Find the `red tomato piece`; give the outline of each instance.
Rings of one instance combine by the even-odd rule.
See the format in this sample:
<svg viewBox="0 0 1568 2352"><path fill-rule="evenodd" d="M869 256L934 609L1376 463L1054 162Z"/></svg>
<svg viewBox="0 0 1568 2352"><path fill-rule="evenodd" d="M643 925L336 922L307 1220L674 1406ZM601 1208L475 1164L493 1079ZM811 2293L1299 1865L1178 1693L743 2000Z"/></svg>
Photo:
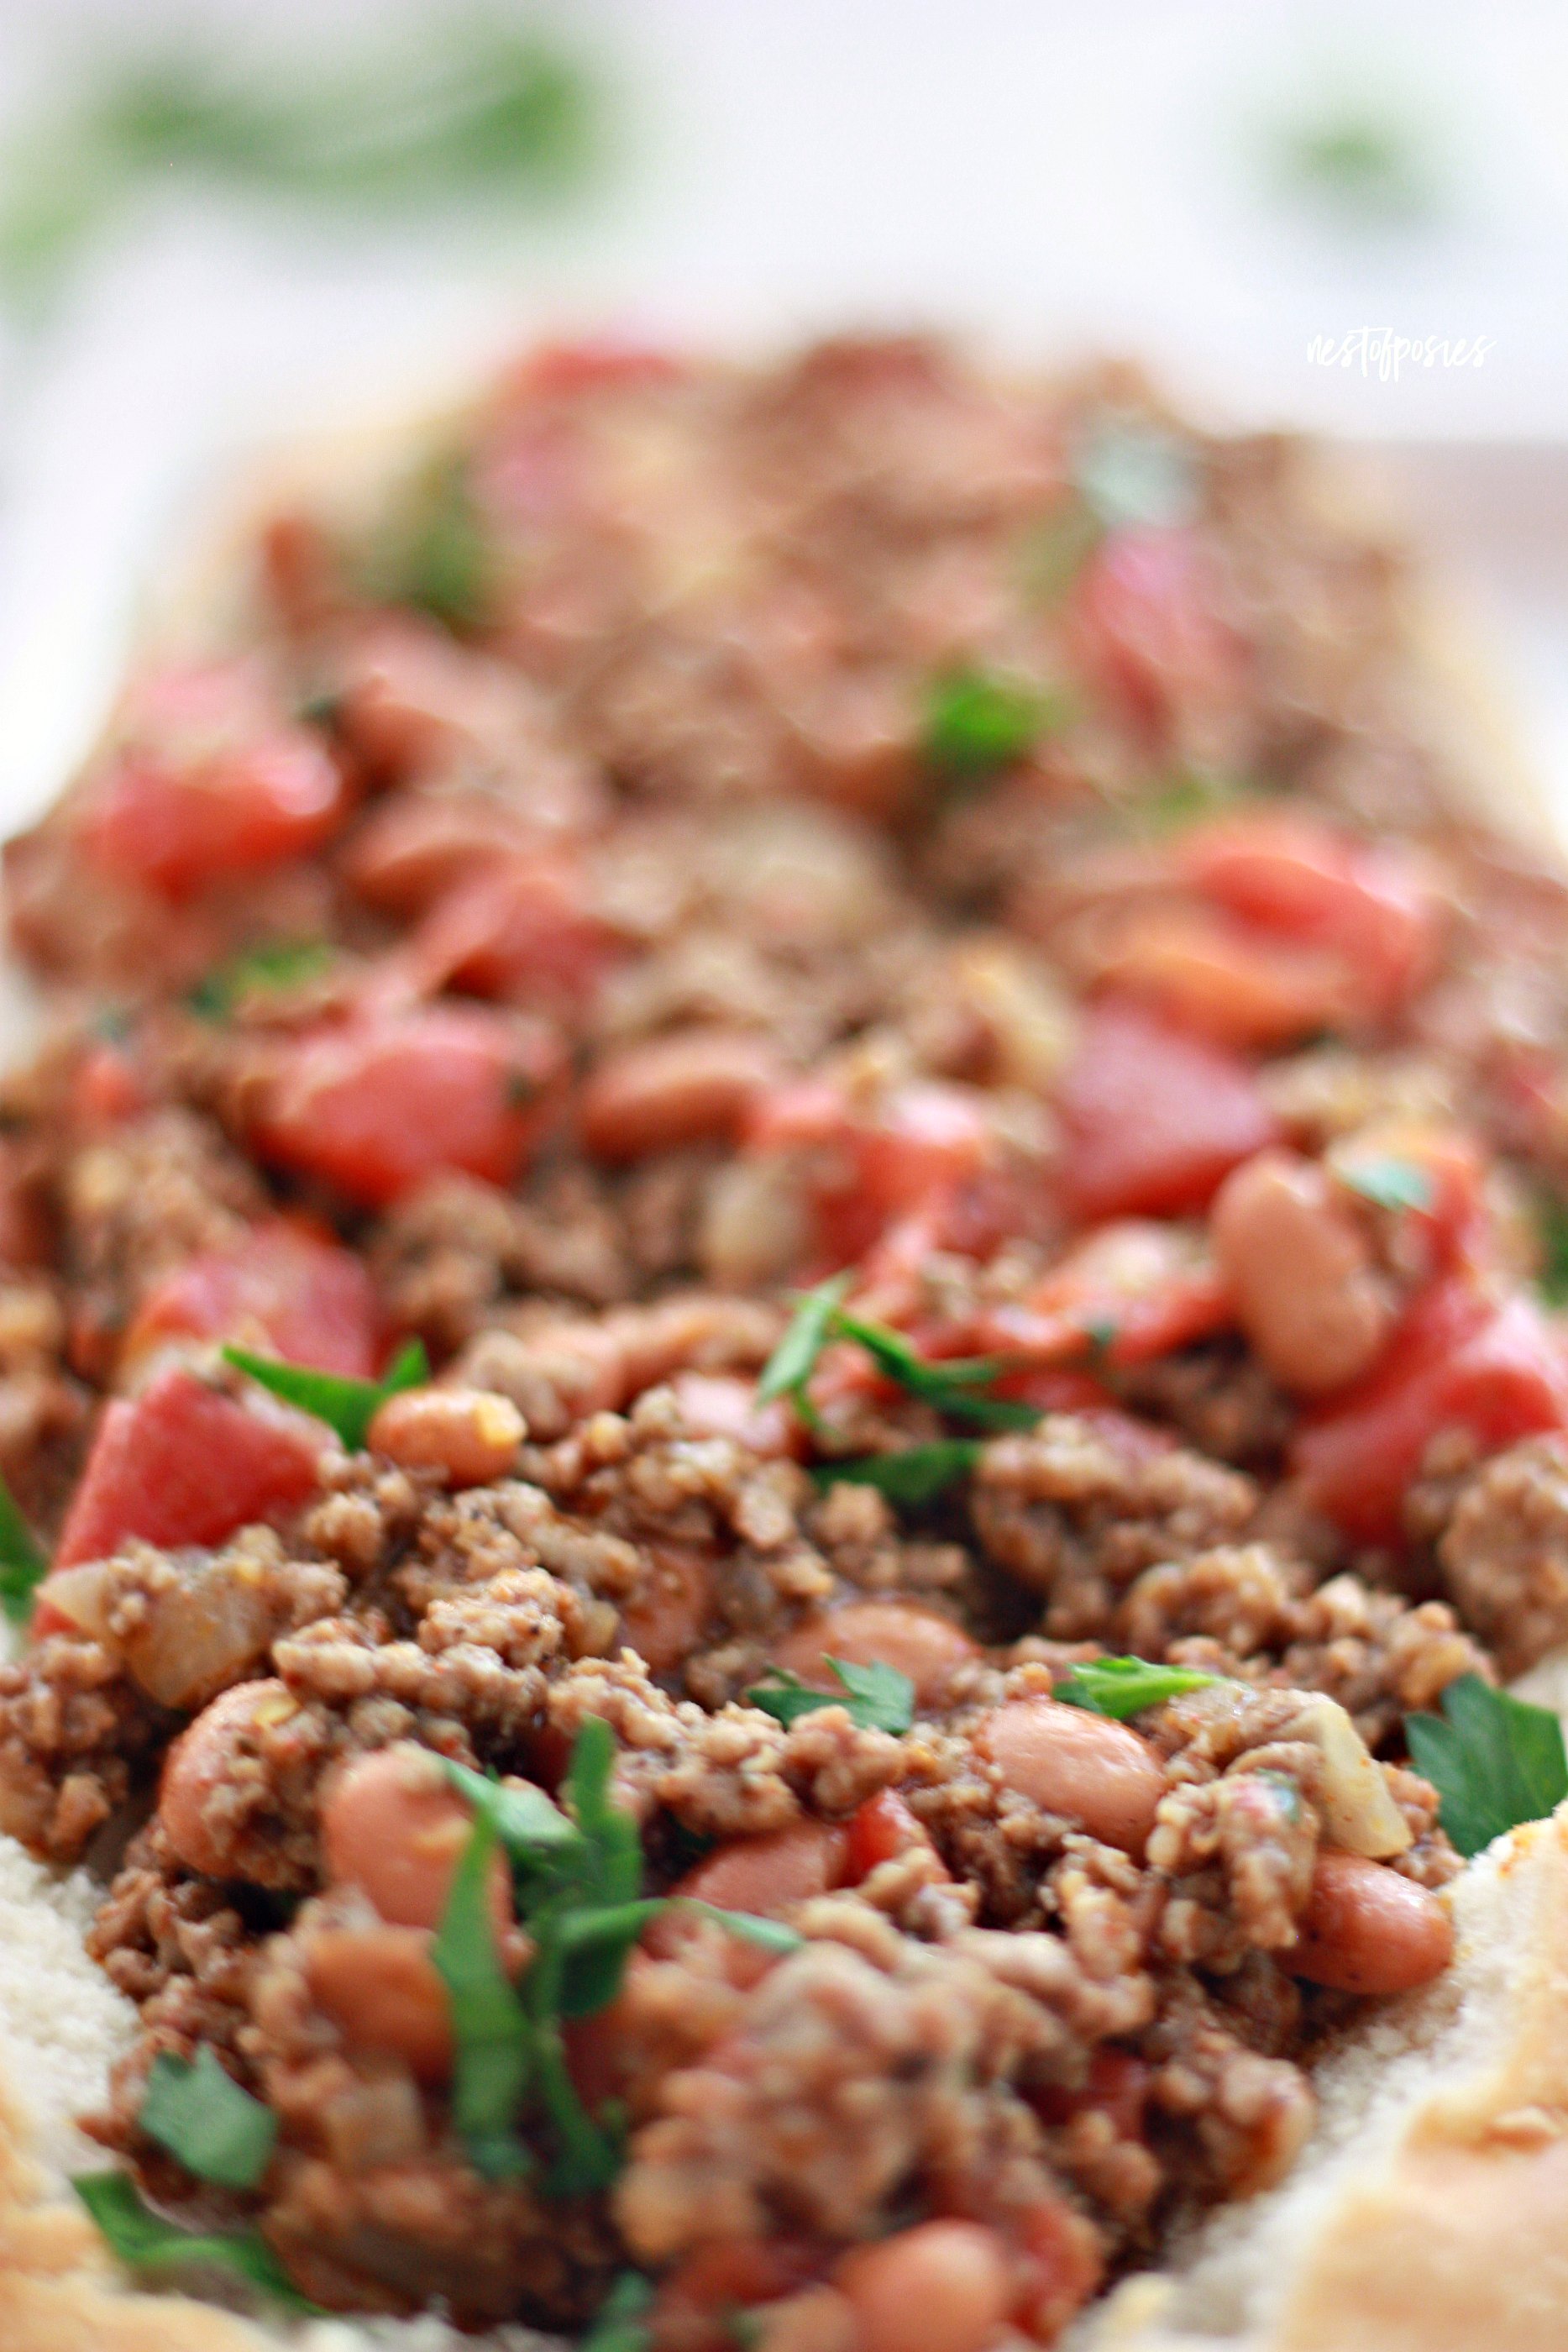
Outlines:
<svg viewBox="0 0 1568 2352"><path fill-rule="evenodd" d="M1216 905L1245 921L1304 946L1337 950L1348 965L1350 981L1370 1013L1387 1015L1426 982L1435 968L1441 944L1443 910L1429 878L1409 854L1393 845L1364 842L1301 815L1270 812L1238 816L1195 827L1183 836L1174 851L1179 872Z"/></svg>
<svg viewBox="0 0 1568 2352"><path fill-rule="evenodd" d="M353 1253L295 1221L277 1217L259 1223L234 1250L202 1253L164 1278L146 1296L126 1336L122 1361L133 1358L168 1335L182 1334L210 1339L255 1339L287 1360L351 1377L371 1377L377 1365L378 1317L374 1289L362 1262Z"/></svg>
<svg viewBox="0 0 1568 2352"><path fill-rule="evenodd" d="M831 1079L806 1077L767 1091L747 1114L746 1136L754 1148L777 1150L820 1145L831 1149L830 1171L817 1186L814 1202L821 1251L829 1266L841 1266L865 1258L894 1222L914 1216L913 1247L923 1257L934 1244L938 1203L954 1199L985 1171L990 1149L985 1098L974 1089L946 1082L917 1080L894 1088L874 1110L850 1105Z"/></svg>
<svg viewBox="0 0 1568 2352"><path fill-rule="evenodd" d="M1277 1138L1277 1125L1247 1064L1216 1045L1184 1034L1135 1004L1108 997L1090 1007L1076 1050L1063 1074L1056 1098L1064 1135L1057 1181L1065 1205L1084 1221L1124 1214L1175 1214L1203 1208L1228 1171Z"/></svg>
<svg viewBox="0 0 1568 2352"><path fill-rule="evenodd" d="M778 2233L765 2240L717 2240L700 2246L685 2255L661 2283L649 2319L650 2339L658 2352L733 2352L737 2315L797 2292L821 2275L827 2264L828 2252L809 2241Z"/></svg>
<svg viewBox="0 0 1568 2352"><path fill-rule="evenodd" d="M1500 1296L1463 1274L1442 1278L1416 1298L1377 1367L1367 1376L1304 1419L1294 1442L1291 1462L1312 1500L1353 1538L1370 1542L1398 1541L1404 1496L1435 1435L1448 1430L1465 1430L1487 1451L1498 1450L1532 1433L1568 1427L1568 1360L1563 1338L1531 1298L1521 1292Z"/></svg>
<svg viewBox="0 0 1568 2352"><path fill-rule="evenodd" d="M524 1003L539 1001L576 1007L591 998L617 952L617 935L584 905L581 877L563 856L540 854L510 860L497 870L471 875L437 903L409 946L409 957L421 985L433 990L453 985L481 995Z"/></svg>
<svg viewBox="0 0 1568 2352"><path fill-rule="evenodd" d="M673 382L689 372L680 357L655 347L606 338L545 343L529 353L510 372L504 389L527 395L570 396L598 390Z"/></svg>
<svg viewBox="0 0 1568 2352"><path fill-rule="evenodd" d="M981 1348L1021 1352L1043 1363L1080 1356L1093 1343L1113 1365L1145 1362L1225 1327L1231 1318L1226 1288L1204 1239L1187 1228L1127 1218L1108 1223L1091 1233L1058 1264L1023 1301L994 1308L984 1319Z"/></svg>
<svg viewBox="0 0 1568 2352"><path fill-rule="evenodd" d="M480 1007L441 1003L404 1012L392 1010L302 1035L280 1046L256 1123L256 1140L266 1156L300 1173L322 1178L364 1206L387 1206L441 1169L456 1169L500 1185L511 1184L526 1162L552 1110L565 1060L560 1039L553 1029Z"/></svg>
<svg viewBox="0 0 1568 2352"><path fill-rule="evenodd" d="M903 1797L892 1790L885 1790L862 1802L849 1821L846 1882L856 1885L881 1864L916 1847L934 1853L932 1839Z"/></svg>
<svg viewBox="0 0 1568 2352"><path fill-rule="evenodd" d="M1123 530L1109 534L1083 568L1074 592L1071 614L1087 665L1150 727L1162 727L1182 706L1229 701L1239 688L1242 668L1242 648L1214 611L1199 549L1190 534L1180 529Z"/></svg>
<svg viewBox="0 0 1568 2352"><path fill-rule="evenodd" d="M113 1401L106 1407L63 1528L55 1567L106 1557L131 1536L166 1547L217 1544L241 1526L274 1517L303 1503L315 1487L324 1434L302 1417L269 1411L263 1403L241 1402L177 1364L160 1373L136 1399Z"/></svg>
<svg viewBox="0 0 1568 2352"><path fill-rule="evenodd" d="M178 898L225 877L250 872L308 853L333 833L345 809L344 782L339 766L320 737L282 717L248 666L233 663L167 671L143 682L126 714L124 738L94 780L78 818L78 836L86 854L104 868Z"/></svg>

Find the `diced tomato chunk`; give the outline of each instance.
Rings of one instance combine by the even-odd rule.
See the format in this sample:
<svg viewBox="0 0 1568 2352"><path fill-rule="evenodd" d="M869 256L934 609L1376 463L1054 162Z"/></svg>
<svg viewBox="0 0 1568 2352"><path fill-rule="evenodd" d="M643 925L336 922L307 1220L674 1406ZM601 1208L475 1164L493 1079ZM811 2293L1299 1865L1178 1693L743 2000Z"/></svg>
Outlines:
<svg viewBox="0 0 1568 2352"><path fill-rule="evenodd" d="M1241 682L1242 653L1236 638L1216 614L1199 548L1190 533L1178 528L1147 528L1115 531L1108 535L1083 568L1075 587L1071 610L1084 660L1145 724L1158 728L1187 703L1211 704L1232 700Z"/></svg>
<svg viewBox="0 0 1568 2352"><path fill-rule="evenodd" d="M851 1104L831 1079L806 1077L768 1090L747 1114L747 1140L763 1151L818 1145L831 1149L826 1171L815 1189L814 1206L821 1255L830 1266L841 1266L866 1257L897 1220L927 1216L915 1241L922 1255L928 1253L942 1203L955 1200L986 1171L991 1145L985 1100L976 1090L956 1084L919 1079L894 1088L878 1107L865 1108Z"/></svg>
<svg viewBox="0 0 1568 2352"><path fill-rule="evenodd" d="M1399 1540L1403 1500L1433 1438L1444 1431L1463 1431L1490 1452L1533 1433L1568 1427L1568 1357L1563 1336L1523 1292L1500 1296L1464 1273L1441 1278L1416 1299L1380 1362L1369 1375L1304 1419L1294 1443L1291 1461L1311 1499L1353 1538L1373 1543Z"/></svg>
<svg viewBox="0 0 1568 2352"><path fill-rule="evenodd" d="M504 389L529 395L569 396L601 389L674 382L689 370L679 356L655 347L606 338L547 343L528 353L509 373Z"/></svg>
<svg viewBox="0 0 1568 2352"><path fill-rule="evenodd" d="M892 1790L884 1790L861 1804L848 1823L847 1883L856 1885L880 1865L915 1848L936 1854L930 1836L903 1797Z"/></svg>
<svg viewBox="0 0 1568 2352"><path fill-rule="evenodd" d="M240 1402L178 1365L165 1369L133 1400L114 1400L105 1409L63 1528L55 1567L106 1557L131 1536L166 1547L216 1544L241 1526L270 1518L306 1501L316 1483L324 1435L301 1417L272 1412L262 1402Z"/></svg>
<svg viewBox="0 0 1568 2352"><path fill-rule="evenodd" d="M1339 952L1369 1013L1391 1013L1431 976L1440 949L1444 911L1430 879L1409 853L1395 845L1358 841L1334 828L1293 814L1257 812L1194 827L1179 840L1175 852L1178 870L1217 907L1283 939Z"/></svg>
<svg viewBox="0 0 1568 2352"><path fill-rule="evenodd" d="M505 1186L516 1179L554 1108L555 1091L565 1064L561 1040L552 1028L476 1006L439 1003L405 1012L391 1011L308 1033L280 1045L255 1124L256 1140L266 1156L298 1172L324 1179L368 1207L389 1205L437 1171L453 1168Z"/></svg>
<svg viewBox="0 0 1568 2352"><path fill-rule="evenodd" d="M122 1360L132 1359L166 1336L183 1334L204 1339L256 1340L287 1360L351 1377L369 1377L376 1366L378 1322L374 1288L358 1255L298 1221L278 1217L262 1222L235 1249L202 1253L164 1278L146 1296L126 1336Z"/></svg>
<svg viewBox="0 0 1568 2352"><path fill-rule="evenodd" d="M719 2240L699 2246L685 2256L662 2282L648 2322L653 2352L734 2352L737 2315L799 2291L821 2274L827 2264L827 2252L808 2240L776 2233L765 2240Z"/></svg>
<svg viewBox="0 0 1568 2352"><path fill-rule="evenodd" d="M1203 1237L1188 1228L1138 1219L1114 1220L1089 1234L1019 1301L995 1307L984 1318L980 1347L1019 1353L1042 1365L1083 1355L1092 1345L1113 1365L1145 1362L1225 1327L1231 1316L1226 1287Z"/></svg>
<svg viewBox="0 0 1568 2352"><path fill-rule="evenodd" d="M584 903L581 877L563 856L540 854L510 859L495 870L471 875L437 903L410 946L409 955L420 984L431 990L452 984L482 995L520 1002L575 1006L590 999L617 953L618 937Z"/></svg>
<svg viewBox="0 0 1568 2352"><path fill-rule="evenodd" d="M1064 1136L1057 1180L1065 1206L1085 1220L1124 1214L1174 1214L1203 1208L1228 1171L1276 1139L1277 1125L1247 1064L1223 1049L1185 1034L1137 1005L1108 997L1090 1007L1075 1053L1062 1075L1056 1099Z"/></svg>
<svg viewBox="0 0 1568 2352"><path fill-rule="evenodd" d="M254 871L310 852L332 833L344 812L343 775L324 741L273 708L250 667L233 663L169 671L143 682L126 715L124 738L92 781L77 819L78 837L89 857L107 869L179 898L219 878Z"/></svg>

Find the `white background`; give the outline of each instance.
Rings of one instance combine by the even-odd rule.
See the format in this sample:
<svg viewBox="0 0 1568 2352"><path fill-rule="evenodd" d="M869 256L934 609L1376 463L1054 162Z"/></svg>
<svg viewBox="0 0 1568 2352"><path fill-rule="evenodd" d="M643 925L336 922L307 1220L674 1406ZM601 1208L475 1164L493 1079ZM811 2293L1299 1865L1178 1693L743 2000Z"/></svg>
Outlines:
<svg viewBox="0 0 1568 2352"><path fill-rule="evenodd" d="M615 88L614 170L576 211L387 233L189 192L128 210L42 326L0 328L0 826L47 800L97 721L147 581L209 486L289 432L430 390L538 327L601 321L735 343L852 320L945 323L1024 355L1122 347L1146 355L1207 411L1253 423L1297 422L1415 451L1417 521L1467 569L1502 642L1547 781L1568 814L1568 461L1553 447L1568 415L1568 13L1561 5L1277 6L1249 0L580 0L570 19L600 48ZM386 26L386 0L214 0L172 12L152 0L0 0L0 117L26 120L75 45L99 49L165 16L235 45L294 42L303 56ZM1352 95L1412 122L1438 163L1444 199L1434 221L1355 234L1273 195L1265 163L1271 123ZM1308 364L1309 339L1360 330L1489 341L1480 367L1404 371L1398 383ZM1525 457L1498 464L1484 445L1527 444Z"/></svg>

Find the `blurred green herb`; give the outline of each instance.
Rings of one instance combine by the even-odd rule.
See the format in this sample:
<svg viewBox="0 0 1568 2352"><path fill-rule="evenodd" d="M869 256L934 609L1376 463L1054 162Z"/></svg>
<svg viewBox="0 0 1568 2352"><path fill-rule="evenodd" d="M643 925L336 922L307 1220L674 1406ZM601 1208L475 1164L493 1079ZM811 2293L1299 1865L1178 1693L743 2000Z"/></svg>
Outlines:
<svg viewBox="0 0 1568 2352"><path fill-rule="evenodd" d="M1105 418L1089 426L1076 443L1071 461L1071 476L1085 505L1103 529L1111 530L1134 527L1170 527L1192 521L1199 508L1199 487L1193 451L1177 435L1154 424L1128 419Z"/></svg>
<svg viewBox="0 0 1568 2352"><path fill-rule="evenodd" d="M824 1663L841 1687L839 1695L812 1688L786 1669L775 1668L768 1682L746 1691L747 1701L788 1727L803 1715L832 1706L842 1706L857 1727L902 1736L913 1727L915 1708L915 1685L904 1673L880 1661L860 1665L829 1656Z"/></svg>
<svg viewBox="0 0 1568 2352"><path fill-rule="evenodd" d="M1442 1695L1442 1717L1416 1712L1406 1718L1406 1734L1414 1768L1437 1790L1441 1801L1439 1821L1458 1851L1468 1859L1517 1824L1546 1816L1568 1793L1568 1766L1562 1725L1554 1713L1493 1688L1471 1673L1451 1683Z"/></svg>
<svg viewBox="0 0 1568 2352"><path fill-rule="evenodd" d="M138 2117L140 2128L163 2146L195 2177L232 2189L253 2188L267 2170L277 2142L277 2120L272 2110L233 2080L209 2042L201 2042L193 2063L163 2051L153 2060Z"/></svg>
<svg viewBox="0 0 1568 2352"><path fill-rule="evenodd" d="M1275 126L1267 142L1267 161L1273 179L1285 194L1308 201L1350 227L1415 226L1433 219L1442 209L1443 183L1428 131L1393 106L1356 100L1328 104Z"/></svg>
<svg viewBox="0 0 1568 2352"><path fill-rule="evenodd" d="M643 2352L651 2339L647 2318L655 2294L652 2282L641 2273L628 2269L618 2275L580 2343L578 2352Z"/></svg>
<svg viewBox="0 0 1568 2352"><path fill-rule="evenodd" d="M1340 1180L1347 1188L1388 1211L1427 1210L1433 1205L1434 1187L1430 1173L1416 1164L1391 1156L1355 1163L1339 1170Z"/></svg>
<svg viewBox="0 0 1568 2352"><path fill-rule="evenodd" d="M30 1617L37 1588L47 1572L48 1560L19 1509L4 1479L0 1477L0 1609L13 1624L25 1625Z"/></svg>
<svg viewBox="0 0 1568 2352"><path fill-rule="evenodd" d="M204 1019L217 1022L229 1020L243 1002L251 995L287 992L321 977L332 965L337 951L324 940L271 941L246 950L208 972L189 990L184 1000L189 1009Z"/></svg>
<svg viewBox="0 0 1568 2352"><path fill-rule="evenodd" d="M918 1508L975 1469L982 1452L978 1440L948 1439L883 1454L819 1463L812 1475L824 1489L837 1483L861 1484L875 1487L891 1500Z"/></svg>
<svg viewBox="0 0 1568 2352"><path fill-rule="evenodd" d="M1536 1221L1541 1244L1541 1263L1535 1284L1547 1303L1555 1307L1568 1305L1568 1202L1555 1194L1542 1191L1536 1198Z"/></svg>
<svg viewBox="0 0 1568 2352"><path fill-rule="evenodd" d="M382 1403L395 1393L423 1385L429 1378L429 1362L423 1341L409 1340L381 1381L332 1373L256 1354L229 1344L221 1350L225 1360L273 1393L332 1427L348 1453L362 1450L370 1424Z"/></svg>
<svg viewBox="0 0 1568 2352"><path fill-rule="evenodd" d="M1064 698L1026 680L966 668L950 671L934 680L928 688L922 737L922 751L928 764L955 779L971 781L991 774L1025 758L1042 736L1064 724L1068 714Z"/></svg>
<svg viewBox="0 0 1568 2352"><path fill-rule="evenodd" d="M497 583L497 548L474 501L466 466L461 457L449 454L424 470L409 488L402 500L371 541L361 566L362 588L373 601L413 605L458 632L482 627L492 613Z"/></svg>
<svg viewBox="0 0 1568 2352"><path fill-rule="evenodd" d="M320 2311L295 2289L274 2253L256 2230L230 2232L189 2232L162 2219L144 2204L129 2177L110 2171L75 2177L71 2185L114 2255L130 2268L140 2272L193 2275L217 2273L237 2279L292 2313L306 2315Z"/></svg>
<svg viewBox="0 0 1568 2352"><path fill-rule="evenodd" d="M73 64L77 96L48 110L0 150L0 281L17 292L46 289L99 229L116 222L138 193L178 176L257 194L381 212L427 208L458 199L543 198L574 187L599 152L600 90L578 47L537 21L479 6L438 13L424 30L370 38L334 59L312 49L268 58L235 46L226 53L155 35Z"/></svg>
<svg viewBox="0 0 1568 2352"><path fill-rule="evenodd" d="M1133 1656L1111 1656L1078 1664L1054 1687L1054 1696L1061 1701L1120 1721L1189 1691L1210 1685L1219 1677L1202 1670L1151 1664Z"/></svg>

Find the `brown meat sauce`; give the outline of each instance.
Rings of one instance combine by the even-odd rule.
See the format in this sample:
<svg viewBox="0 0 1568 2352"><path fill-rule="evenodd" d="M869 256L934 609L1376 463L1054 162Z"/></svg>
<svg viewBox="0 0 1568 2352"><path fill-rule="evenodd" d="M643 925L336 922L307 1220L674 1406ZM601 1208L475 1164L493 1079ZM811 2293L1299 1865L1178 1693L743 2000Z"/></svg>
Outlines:
<svg viewBox="0 0 1568 2352"><path fill-rule="evenodd" d="M0 1471L60 1560L0 1688L0 1828L106 1880L91 1949L142 2023L92 2128L165 2211L256 2224L300 2291L327 2306L580 2329L628 2266L653 2279L654 2352L721 2352L735 2317L793 2352L920 2352L887 2318L906 2288L963 2307L947 2352L1054 2336L1106 2277L1155 2258L1174 2220L1281 2179L1312 2126L1314 2051L1361 2004L1441 1969L1454 1854L1402 1733L1461 1674L1515 1675L1568 1634L1568 1348L1537 1296L1532 1202L1565 1174L1563 890L1461 821L1436 736L1416 731L1395 555L1321 515L1293 446L1189 433L1125 370L1041 387L990 382L925 343L831 343L756 374L584 351L526 362L460 428L454 454L485 560L444 625L415 571L378 605L391 548L325 515L277 517L260 551L245 679L141 688L60 807L8 851L13 936L57 999L51 1042L0 1090ZM692 1913L647 1932L613 2004L566 2031L581 2097L622 2104L625 2163L607 2190L552 2197L545 2173L487 2179L453 2117L452 2028L424 1916L385 1916L371 1875L330 1868L321 1822L365 1757L417 1751L554 1790L587 1720L608 1722L652 1895L678 1888L793 1924L800 1948L765 1955ZM365 1377L418 1336L437 1379L238 1526L146 1451L180 1409L267 1444L275 1427L219 1342ZM830 1338L807 1404L756 1392L802 1288L843 1267L853 1306L933 1361L986 1355L1016 1427L976 1425ZM276 2154L252 2189L214 2192L141 2128L149 2068L206 2045L278 2121ZM918 1701L904 1731L827 1704L784 1724L747 1696L785 1660L821 1685L841 1611L844 1645L908 1670ZM1219 1677L1115 1726L1052 1696L1071 1666L1105 1652ZM964 1435L963 1474L914 1504L832 1470ZM1426 1372L1439 1318L1447 1364L1507 1341L1512 1421ZM1097 507L1086 485L1131 450L1170 477L1159 512ZM1376 1416L1391 1382L1416 1434L1393 1465ZM508 1916L499 1946L515 1978L532 1948ZM327 814L277 787L293 760Z"/></svg>

